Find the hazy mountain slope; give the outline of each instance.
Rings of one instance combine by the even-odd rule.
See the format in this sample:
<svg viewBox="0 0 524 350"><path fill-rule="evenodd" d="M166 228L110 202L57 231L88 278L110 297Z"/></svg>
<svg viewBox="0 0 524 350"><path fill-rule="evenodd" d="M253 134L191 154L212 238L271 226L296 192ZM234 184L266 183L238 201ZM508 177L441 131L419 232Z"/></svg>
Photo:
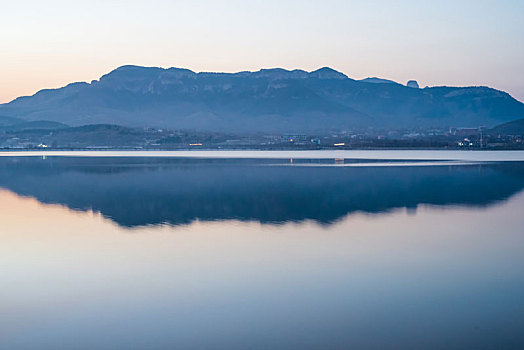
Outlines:
<svg viewBox="0 0 524 350"><path fill-rule="evenodd" d="M524 119L521 119L517 120L499 125L488 131L489 133L494 134L499 134L520 135L524 135Z"/></svg>
<svg viewBox="0 0 524 350"><path fill-rule="evenodd" d="M54 130L61 129L69 127L63 123L41 120L43 121L23 121L15 124L7 125L1 125L0 128L1 131L12 131L35 130Z"/></svg>
<svg viewBox="0 0 524 350"><path fill-rule="evenodd" d="M0 107L0 115L31 120L48 120L74 125L109 123L130 126L147 126L189 129L251 132L258 131L322 131L369 127L399 127L465 125L494 125L524 117L524 105L506 93L485 87L458 88L446 87L418 89L408 88L399 84L375 84L357 81L329 68L324 68L310 73L300 70L269 69L256 72L224 73L195 73L189 70L174 68L167 69L130 66L123 66L90 83L74 83L59 89L43 90L30 97L22 97Z"/></svg>
<svg viewBox="0 0 524 350"><path fill-rule="evenodd" d="M24 120L16 118L10 117L0 116L0 127L8 126L24 122Z"/></svg>

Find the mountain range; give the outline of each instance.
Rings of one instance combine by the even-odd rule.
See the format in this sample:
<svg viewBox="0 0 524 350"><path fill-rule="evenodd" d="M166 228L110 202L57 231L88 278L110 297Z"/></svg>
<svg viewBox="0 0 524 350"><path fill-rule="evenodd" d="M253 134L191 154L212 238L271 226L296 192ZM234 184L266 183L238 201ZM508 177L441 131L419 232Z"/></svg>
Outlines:
<svg viewBox="0 0 524 350"><path fill-rule="evenodd" d="M20 97L6 104L0 104L0 124L15 120L26 122L45 121L76 126L92 124L115 124L131 127L146 127L235 132L316 132L370 128L412 128L416 127L483 126L490 127L524 117L524 104L502 91L487 87L436 87L416 88L417 84L407 86L382 78L352 79L342 73L327 67L310 72L302 70L264 69L254 72L224 73L194 72L188 69L129 66L122 66L92 82L73 83L61 88L41 90L32 96Z"/></svg>

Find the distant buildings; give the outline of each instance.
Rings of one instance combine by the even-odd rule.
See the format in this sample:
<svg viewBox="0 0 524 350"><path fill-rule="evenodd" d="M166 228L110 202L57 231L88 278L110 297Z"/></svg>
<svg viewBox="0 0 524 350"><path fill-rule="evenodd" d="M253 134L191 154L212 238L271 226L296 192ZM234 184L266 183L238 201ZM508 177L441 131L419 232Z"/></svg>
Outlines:
<svg viewBox="0 0 524 350"><path fill-rule="evenodd" d="M480 132L481 128L450 128L450 132L449 130L450 135L461 137L475 136L480 134Z"/></svg>
<svg viewBox="0 0 524 350"><path fill-rule="evenodd" d="M307 141L308 138L306 134L285 134L283 138L284 138L284 141L293 142Z"/></svg>

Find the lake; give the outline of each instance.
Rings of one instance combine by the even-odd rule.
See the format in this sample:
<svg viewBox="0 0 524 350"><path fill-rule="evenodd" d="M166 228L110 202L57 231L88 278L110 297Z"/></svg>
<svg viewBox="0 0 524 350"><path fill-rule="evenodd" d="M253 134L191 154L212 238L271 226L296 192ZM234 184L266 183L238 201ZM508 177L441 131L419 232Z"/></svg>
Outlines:
<svg viewBox="0 0 524 350"><path fill-rule="evenodd" d="M342 151L312 152L200 151L190 152L0 152L0 349L520 349L524 348L524 152Z"/></svg>

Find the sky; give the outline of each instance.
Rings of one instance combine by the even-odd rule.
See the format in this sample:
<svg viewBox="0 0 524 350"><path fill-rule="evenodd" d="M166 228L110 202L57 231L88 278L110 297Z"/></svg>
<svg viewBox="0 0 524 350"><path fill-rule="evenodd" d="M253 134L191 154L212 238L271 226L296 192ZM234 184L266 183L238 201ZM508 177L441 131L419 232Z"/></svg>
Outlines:
<svg viewBox="0 0 524 350"><path fill-rule="evenodd" d="M506 91L519 100L524 101L524 0L441 0L437 1L411 0L328 0L318 1L296 0L242 0L145 1L131 0L67 0L4 0L0 6L0 103L7 102L19 96L32 94L41 89L61 87L71 82L94 80L122 65L129 64L148 66L188 68L195 71L215 71L232 72L276 67L311 70L327 65L356 79L376 76L404 83L411 79L417 80L421 86L450 85L458 86L485 85Z"/></svg>

